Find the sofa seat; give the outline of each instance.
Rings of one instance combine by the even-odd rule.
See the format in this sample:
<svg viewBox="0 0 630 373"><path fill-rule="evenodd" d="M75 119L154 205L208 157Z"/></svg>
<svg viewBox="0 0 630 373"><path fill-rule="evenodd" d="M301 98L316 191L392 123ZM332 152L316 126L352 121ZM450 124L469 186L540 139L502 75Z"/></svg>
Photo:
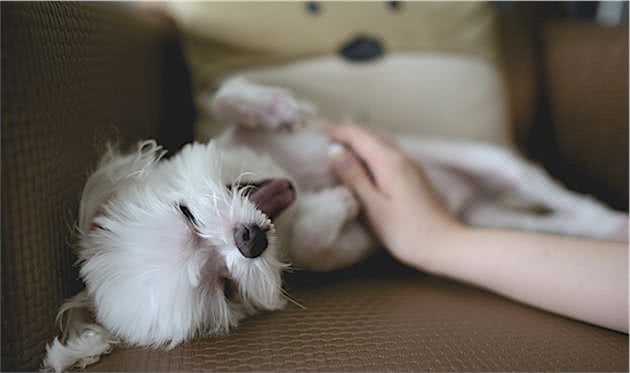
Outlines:
<svg viewBox="0 0 630 373"><path fill-rule="evenodd" d="M287 278L288 292L304 309L289 302L285 310L261 314L245 320L228 336L201 337L167 352L119 347L87 371L380 371L622 371L628 369L628 336L541 311L475 288L412 271L392 262L384 253L355 268L330 274L292 273Z"/></svg>
<svg viewBox="0 0 630 373"><path fill-rule="evenodd" d="M1 3L2 44L2 235L2 359L1 371L37 371L44 356L46 346L59 332L54 320L60 305L81 288L71 249L74 242L72 230L82 186L109 139L120 143L122 148L146 137L156 138L171 152L192 139L194 112L190 82L173 23L163 15L140 10L139 4L102 4L71 2ZM525 306L488 292L405 269L382 252L361 265L342 271L325 274L294 272L286 275L286 291L306 308L289 303L285 310L257 315L246 320L228 336L200 337L167 352L120 346L98 363L88 367L88 371L567 371L628 371L628 335L588 325Z"/></svg>

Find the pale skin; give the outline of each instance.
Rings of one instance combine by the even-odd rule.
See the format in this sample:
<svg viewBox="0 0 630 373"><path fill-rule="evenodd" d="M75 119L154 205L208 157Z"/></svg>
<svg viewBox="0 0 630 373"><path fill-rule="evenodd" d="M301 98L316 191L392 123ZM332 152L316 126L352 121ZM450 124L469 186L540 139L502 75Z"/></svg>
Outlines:
<svg viewBox="0 0 630 373"><path fill-rule="evenodd" d="M353 151L344 151L331 161L336 174L355 194L360 201L373 231L383 246L402 263L420 270L475 285L538 308L628 334L628 244L588 240L543 234L478 228L463 225L452 216L431 188L421 170L394 145L358 125L327 126L326 131L336 140L347 145Z"/></svg>

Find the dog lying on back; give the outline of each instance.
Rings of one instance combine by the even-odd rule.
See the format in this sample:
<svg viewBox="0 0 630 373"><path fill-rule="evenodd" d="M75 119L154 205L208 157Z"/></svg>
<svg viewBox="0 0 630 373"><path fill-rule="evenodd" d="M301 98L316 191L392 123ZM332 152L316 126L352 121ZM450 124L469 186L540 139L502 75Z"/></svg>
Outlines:
<svg viewBox="0 0 630 373"><path fill-rule="evenodd" d="M82 194L79 215L78 265L85 289L63 304L58 314L63 334L49 345L43 367L60 371L94 363L117 343L158 348L171 348L197 335L226 334L241 319L256 312L282 309L286 302L282 289L282 273L289 265L306 270L326 271L350 266L371 254L379 246L358 218L360 209L352 193L338 182L328 164L328 151L337 147L319 128L311 106L294 98L287 89L261 86L237 78L224 82L209 104L218 121L235 125L209 144L189 144L170 159L163 159L164 151L153 141L141 142L134 153L122 154L110 147L88 180ZM491 145L447 141L398 139L400 146L418 163L452 212L468 224L575 235L599 239L627 240L628 219L589 198L564 190L541 170L506 150ZM510 207L507 200L517 200L529 206L543 206L548 212L542 215Z"/></svg>

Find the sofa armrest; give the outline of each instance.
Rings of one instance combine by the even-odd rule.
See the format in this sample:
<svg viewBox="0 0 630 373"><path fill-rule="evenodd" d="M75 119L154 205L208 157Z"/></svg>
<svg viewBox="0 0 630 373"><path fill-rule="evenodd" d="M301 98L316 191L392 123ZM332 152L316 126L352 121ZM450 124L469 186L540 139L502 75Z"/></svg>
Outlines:
<svg viewBox="0 0 630 373"><path fill-rule="evenodd" d="M628 26L606 27L592 23L575 21L557 21L548 23L544 31L545 74L547 78L547 91L555 141L561 164L558 170L559 176L571 188L584 193L592 194L621 210L628 210L628 35Z"/></svg>
<svg viewBox="0 0 630 373"><path fill-rule="evenodd" d="M127 5L71 3L1 3L2 39L2 276L2 371L11 371L37 368L45 350L45 346L56 333L55 316L61 302L81 286L72 265L73 259L70 247L73 241L72 229L82 187L90 168L94 167L107 141L114 140L124 147L143 138L156 138L163 134L183 133L192 138L191 102L169 100L172 94L186 98L186 93L169 92L174 88L186 85L173 80L182 73L166 74L164 70L178 64L177 58L165 58L173 40L173 25L163 16L138 11ZM186 142L168 137L172 146ZM173 122L177 119L178 132L173 130Z"/></svg>

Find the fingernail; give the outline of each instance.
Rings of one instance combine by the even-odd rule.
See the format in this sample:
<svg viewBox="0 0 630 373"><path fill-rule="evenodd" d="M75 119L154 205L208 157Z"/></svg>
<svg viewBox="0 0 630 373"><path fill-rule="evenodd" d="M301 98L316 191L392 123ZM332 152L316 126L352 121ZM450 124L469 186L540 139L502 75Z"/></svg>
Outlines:
<svg viewBox="0 0 630 373"><path fill-rule="evenodd" d="M334 142L329 145L328 152L329 159L333 162L335 167L339 169L346 169L350 167L353 163L353 158L350 152L346 148L343 144Z"/></svg>
<svg viewBox="0 0 630 373"><path fill-rule="evenodd" d="M332 160L338 160L342 158L345 151L345 147L341 144L336 142L334 142L329 145L328 150L328 157Z"/></svg>

